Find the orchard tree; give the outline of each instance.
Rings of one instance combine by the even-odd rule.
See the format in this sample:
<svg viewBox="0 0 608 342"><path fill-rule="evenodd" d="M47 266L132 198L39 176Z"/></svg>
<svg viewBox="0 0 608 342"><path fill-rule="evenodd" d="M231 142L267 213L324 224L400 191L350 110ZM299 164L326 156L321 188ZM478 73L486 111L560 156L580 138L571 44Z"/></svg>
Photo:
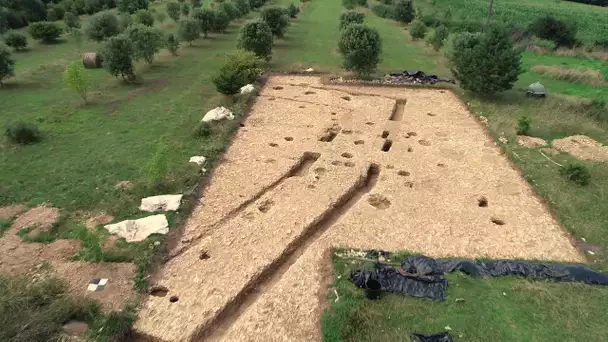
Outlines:
<svg viewBox="0 0 608 342"><path fill-rule="evenodd" d="M7 46L11 47L16 51L20 51L26 48L27 46L27 40L26 36L23 35L16 32L9 32L5 37L5 42Z"/></svg>
<svg viewBox="0 0 608 342"><path fill-rule="evenodd" d="M68 65L63 73L62 78L65 84L71 89L77 92L82 98L86 105L87 101L87 95L88 91L92 84L92 80L86 73L84 66L79 61L74 61Z"/></svg>
<svg viewBox="0 0 608 342"><path fill-rule="evenodd" d="M361 24L351 24L344 29L340 38L338 48L344 59L343 65L346 70L353 71L358 75L368 75L375 71L380 59L379 58L381 51L381 41L378 32L374 29Z"/></svg>
<svg viewBox="0 0 608 342"><path fill-rule="evenodd" d="M408 24L407 29L409 33L413 40L421 39L425 37L426 33L426 27L424 23L419 19L415 19L415 20Z"/></svg>
<svg viewBox="0 0 608 342"><path fill-rule="evenodd" d="M183 3L181 6L181 11L183 15L183 16L188 17L190 13L190 7L187 3Z"/></svg>
<svg viewBox="0 0 608 342"><path fill-rule="evenodd" d="M174 34L170 33L167 37L166 42L165 42L167 50L171 52L173 54L172 55L176 56L179 48L179 41L175 36Z"/></svg>
<svg viewBox="0 0 608 342"><path fill-rule="evenodd" d="M167 17L167 14L163 11L159 11L155 14L156 20L158 20L163 26L164 21Z"/></svg>
<svg viewBox="0 0 608 342"><path fill-rule="evenodd" d="M132 42L133 50L133 57L135 60L144 59L147 63L151 64L156 53L158 53L163 45L163 33L160 29L140 24L133 24L128 27L125 33Z"/></svg>
<svg viewBox="0 0 608 342"><path fill-rule="evenodd" d="M273 40L272 31L266 22L261 20L257 20L255 21L251 21L243 25L239 33L237 47L255 53L257 56L266 60L270 60Z"/></svg>
<svg viewBox="0 0 608 342"><path fill-rule="evenodd" d="M148 4L149 6L148 0L116 0L116 4L118 11L119 12L132 14L141 9L148 9Z"/></svg>
<svg viewBox="0 0 608 342"><path fill-rule="evenodd" d="M166 10L169 17L176 22L179 20L180 16L180 12L181 8L180 9L180 4L175 2L168 2L166 6Z"/></svg>
<svg viewBox="0 0 608 342"><path fill-rule="evenodd" d="M133 22L136 23L142 24L146 26L152 27L154 24L154 18L151 12L147 10L143 9L141 9L136 11L133 15Z"/></svg>
<svg viewBox="0 0 608 342"><path fill-rule="evenodd" d="M11 77L15 75L14 69L15 61L12 57L11 53L8 47L3 44L0 44L0 86L4 85L3 84L3 79Z"/></svg>
<svg viewBox="0 0 608 342"><path fill-rule="evenodd" d="M55 23L49 22L43 22L39 22L31 23L28 28L28 32L33 39L40 40L44 43L51 43L55 41L59 38L63 31L59 25Z"/></svg>
<svg viewBox="0 0 608 342"><path fill-rule="evenodd" d="M230 21L238 18L239 16L239 12L235 6L229 2L224 2L220 4L219 9L220 11L224 11L228 16Z"/></svg>
<svg viewBox="0 0 608 342"><path fill-rule="evenodd" d="M213 27L212 32L217 33L225 33L230 24L230 20L228 16L224 11L220 10L215 13L215 14Z"/></svg>
<svg viewBox="0 0 608 342"><path fill-rule="evenodd" d="M109 73L116 77L121 76L126 81L131 81L135 79L133 60L134 49L131 41L126 34L119 34L121 35L111 37L108 39L102 48L101 53L103 61L103 65Z"/></svg>
<svg viewBox="0 0 608 342"><path fill-rule="evenodd" d="M81 27L80 21L78 16L71 12L66 12L64 16L64 22L69 31L76 29Z"/></svg>
<svg viewBox="0 0 608 342"><path fill-rule="evenodd" d="M193 18L198 22L199 28L199 32L203 33L204 37L206 38L209 32L213 30L215 19L215 12L210 9L203 9L201 10L196 10L193 15Z"/></svg>
<svg viewBox="0 0 608 342"><path fill-rule="evenodd" d="M198 38L200 34L199 24L196 20L192 19L187 19L182 21L181 20L178 30L178 34L181 40L186 41L192 46L192 42Z"/></svg>
<svg viewBox="0 0 608 342"><path fill-rule="evenodd" d="M410 23L414 19L415 15L414 9L413 7L412 0L396 0L394 7L394 19L406 23Z"/></svg>
<svg viewBox="0 0 608 342"><path fill-rule="evenodd" d="M87 37L92 40L99 42L116 35L120 32L119 23L117 17L113 13L106 11L97 13L90 18L89 23L85 31Z"/></svg>
<svg viewBox="0 0 608 342"><path fill-rule="evenodd" d="M267 23L271 29L273 35L277 37L283 37L285 31L289 22L286 15L284 10L279 7L271 7L263 10L261 14L261 19Z"/></svg>
<svg viewBox="0 0 608 342"><path fill-rule="evenodd" d="M251 8L248 0L235 0L235 6L239 12L241 17L246 15L247 14L251 11Z"/></svg>
<svg viewBox="0 0 608 342"><path fill-rule="evenodd" d="M364 22L364 17L365 17L364 13L355 11L346 11L348 12L343 12L340 16L340 20L339 29L341 30L347 27L348 25L353 24L363 24Z"/></svg>

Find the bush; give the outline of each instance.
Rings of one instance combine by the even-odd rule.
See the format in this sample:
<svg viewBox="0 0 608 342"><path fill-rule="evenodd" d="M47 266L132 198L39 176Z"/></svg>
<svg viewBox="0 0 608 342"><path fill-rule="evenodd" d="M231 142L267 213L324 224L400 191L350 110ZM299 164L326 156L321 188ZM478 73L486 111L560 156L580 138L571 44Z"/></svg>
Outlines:
<svg viewBox="0 0 608 342"><path fill-rule="evenodd" d="M423 22L426 27L436 27L440 25L441 23L441 19L435 14L425 14L418 18L419 19Z"/></svg>
<svg viewBox="0 0 608 342"><path fill-rule="evenodd" d="M214 19L214 23L213 27L212 32L217 33L225 33L228 27L229 27L230 21L229 17L224 11L220 10L215 13Z"/></svg>
<svg viewBox="0 0 608 342"><path fill-rule="evenodd" d="M120 32L119 27L119 23L117 17L112 13L107 11L98 13L92 16L87 27L85 31L87 37L92 40L99 42L116 35Z"/></svg>
<svg viewBox="0 0 608 342"><path fill-rule="evenodd" d="M367 0L342 0L342 3L345 8L349 9L353 9L358 6L366 7L367 5Z"/></svg>
<svg viewBox="0 0 608 342"><path fill-rule="evenodd" d="M183 3L181 6L181 12L183 16L188 17L190 13L190 7L187 3Z"/></svg>
<svg viewBox="0 0 608 342"><path fill-rule="evenodd" d="M372 12L377 16L381 18L387 18L392 19L394 16L394 10L392 6L390 6L382 4L377 4L372 7Z"/></svg>
<svg viewBox="0 0 608 342"><path fill-rule="evenodd" d="M175 36L175 35L170 33L167 37L165 45L169 52L170 52L174 55L177 55L177 52L179 48L179 41Z"/></svg>
<svg viewBox="0 0 608 342"><path fill-rule="evenodd" d="M374 72L379 62L379 58L381 51L381 41L378 32L374 29L361 24L354 24L346 26L340 38L338 48L344 60L343 65L346 70L353 71L358 75L367 75Z"/></svg>
<svg viewBox="0 0 608 342"><path fill-rule="evenodd" d="M240 30L237 45L237 47L252 52L262 59L270 60L273 40L272 31L266 22L259 20L251 21L245 24Z"/></svg>
<svg viewBox="0 0 608 342"><path fill-rule="evenodd" d="M549 50L554 50L558 47L554 41L542 39L539 38L534 36L531 40L530 43L533 45Z"/></svg>
<svg viewBox="0 0 608 342"><path fill-rule="evenodd" d="M136 11L133 15L133 22L136 23L151 27L154 25L154 18L151 12L147 10L143 9L141 9Z"/></svg>
<svg viewBox="0 0 608 342"><path fill-rule="evenodd" d="M54 9L53 8L49 8L47 11L47 21L54 22L52 21L57 21L58 19L57 15Z"/></svg>
<svg viewBox="0 0 608 342"><path fill-rule="evenodd" d="M8 47L3 44L0 44L0 87L3 83L3 79L14 76L14 69L15 61L12 57L11 53Z"/></svg>
<svg viewBox="0 0 608 342"><path fill-rule="evenodd" d="M169 17L176 22L179 20L180 16L180 7L179 3L173 2L168 2L166 6L166 10Z"/></svg>
<svg viewBox="0 0 608 342"><path fill-rule="evenodd" d="M22 50L26 48L27 46L27 39L24 35L14 32L9 32L5 37L5 42L7 46L11 47L16 51Z"/></svg>
<svg viewBox="0 0 608 342"><path fill-rule="evenodd" d="M117 19L118 21L118 28L119 32L123 32L127 27L131 25L132 21L132 17L130 14L126 13L120 13Z"/></svg>
<svg viewBox="0 0 608 342"><path fill-rule="evenodd" d="M364 22L364 17L365 17L364 13L353 11L346 11L348 12L343 12L340 16L340 20L339 29L341 30L351 24L363 24Z"/></svg>
<svg viewBox="0 0 608 342"><path fill-rule="evenodd" d="M116 0L116 4L118 11L119 12L132 14L141 9L148 9L148 0Z"/></svg>
<svg viewBox="0 0 608 342"><path fill-rule="evenodd" d="M203 33L204 37L207 37L209 32L212 31L215 24L215 11L208 9L204 9L200 10L196 10L193 15L193 17L199 25L199 32Z"/></svg>
<svg viewBox="0 0 608 342"><path fill-rule="evenodd" d="M5 135L9 140L10 142L23 145L32 144L37 142L41 140L41 135L38 127L32 124L28 124L23 122L17 122L17 123L7 126L5 130Z"/></svg>
<svg viewBox="0 0 608 342"><path fill-rule="evenodd" d="M509 40L507 31L494 25L477 39L459 42L459 45L454 47L451 61L454 67L452 71L462 88L479 93L492 94L506 90L511 89L521 73L521 55L513 49L513 45Z"/></svg>
<svg viewBox="0 0 608 342"><path fill-rule="evenodd" d="M464 48L471 47L478 42L481 34L477 33L462 32L462 33L450 34L445 45L444 54L448 60L453 60L455 51L459 51Z"/></svg>
<svg viewBox="0 0 608 342"><path fill-rule="evenodd" d="M426 34L426 27L424 23L420 20L416 19L409 23L407 28L410 35L414 40L424 38Z"/></svg>
<svg viewBox="0 0 608 342"><path fill-rule="evenodd" d="M285 31L289 22L287 18L283 9L278 7L271 7L263 10L261 14L261 19L266 22L269 26L273 35L277 37L283 37Z"/></svg>
<svg viewBox="0 0 608 342"><path fill-rule="evenodd" d="M217 91L225 95L234 95L239 93L241 87L254 82L262 73L261 65L263 61L252 52L244 51L237 51L237 52L229 56L225 65L220 69L220 73L212 79L214 84L215 84Z"/></svg>
<svg viewBox="0 0 608 342"><path fill-rule="evenodd" d="M263 6L265 1L263 0L249 0L249 4L251 9L257 9Z"/></svg>
<svg viewBox="0 0 608 342"><path fill-rule="evenodd" d="M30 24L28 29L28 33L36 40L40 40L45 43L50 43L56 41L59 37L63 31L59 25L55 23L49 22L36 22Z"/></svg>
<svg viewBox="0 0 608 342"><path fill-rule="evenodd" d="M69 31L81 27L80 21L78 16L71 12L67 12L64 16L64 22Z"/></svg>
<svg viewBox="0 0 608 342"><path fill-rule="evenodd" d="M582 164L578 164L573 163L560 167L560 174L568 180L573 182L581 186L588 185L590 180L591 176L587 167Z"/></svg>
<svg viewBox="0 0 608 342"><path fill-rule="evenodd" d="M240 16L244 16L250 12L251 8L248 0L235 0L235 6L239 12L240 14Z"/></svg>
<svg viewBox="0 0 608 342"><path fill-rule="evenodd" d="M110 74L116 77L121 76L126 81L132 81L135 77L133 63L134 48L132 43L126 34L121 34L117 36L110 37L102 48L101 52L104 68L106 68Z"/></svg>
<svg viewBox="0 0 608 342"><path fill-rule="evenodd" d="M291 3L287 8L287 14L288 14L290 18L296 18L299 12L300 12L300 8L293 3Z"/></svg>
<svg viewBox="0 0 608 342"><path fill-rule="evenodd" d="M559 46L566 46L571 47L577 44L576 37L577 28L573 24L564 22L557 19L550 15L546 15L546 16L539 18L530 25L530 29L536 36L540 38L554 41Z"/></svg>
<svg viewBox="0 0 608 342"><path fill-rule="evenodd" d="M139 24L130 25L125 32L132 43L133 49L133 57L135 60L144 59L148 64L152 63L155 54L158 53L163 44L163 33L160 29Z"/></svg>
<svg viewBox="0 0 608 342"><path fill-rule="evenodd" d="M517 134L520 135L527 135L530 129L531 124L531 120L526 116L521 116L518 120Z"/></svg>
<svg viewBox="0 0 608 342"><path fill-rule="evenodd" d="M155 14L155 19L162 24L163 24L167 17L167 14L165 12L161 11L160 11L156 13Z"/></svg>
<svg viewBox="0 0 608 342"><path fill-rule="evenodd" d="M186 41L192 46L192 41L196 40L200 34L199 28L199 24L196 20L192 19L187 19L179 23L178 34L181 40Z"/></svg>
<svg viewBox="0 0 608 342"><path fill-rule="evenodd" d="M238 18L240 14L239 12L233 4L228 2L224 2L219 5L219 11L223 11L229 18L229 20L233 20Z"/></svg>
<svg viewBox="0 0 608 342"><path fill-rule="evenodd" d="M192 135L196 138L205 138L210 136L213 132L211 126L208 122L199 122L199 123L196 127Z"/></svg>
<svg viewBox="0 0 608 342"><path fill-rule="evenodd" d="M194 9L202 7L202 0L190 0L192 8Z"/></svg>
<svg viewBox="0 0 608 342"><path fill-rule="evenodd" d="M393 18L398 21L406 23L410 23L414 18L414 10L412 0L399 0L395 3L393 13Z"/></svg>
<svg viewBox="0 0 608 342"><path fill-rule="evenodd" d="M81 62L75 61L68 65L63 73L62 78L65 84L71 89L77 92L83 99L86 104L87 102L87 96L88 90L92 84L91 78L86 74L84 67Z"/></svg>
<svg viewBox="0 0 608 342"><path fill-rule="evenodd" d="M481 22L475 21L451 21L449 24L450 31L455 32L468 32L472 33L481 32L484 30L484 26Z"/></svg>
<svg viewBox="0 0 608 342"><path fill-rule="evenodd" d="M444 42L448 37L449 33L448 28L443 25L441 25L428 35L424 40L428 43L426 44L432 45L435 51L437 51L443 46Z"/></svg>

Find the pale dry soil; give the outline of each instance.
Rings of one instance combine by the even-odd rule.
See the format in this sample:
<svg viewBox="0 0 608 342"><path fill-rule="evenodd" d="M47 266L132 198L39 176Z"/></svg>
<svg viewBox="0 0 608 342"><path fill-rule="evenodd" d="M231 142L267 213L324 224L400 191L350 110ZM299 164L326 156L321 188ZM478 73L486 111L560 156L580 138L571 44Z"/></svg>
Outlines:
<svg viewBox="0 0 608 342"><path fill-rule="evenodd" d="M570 238L556 222L519 173L489 138L484 129L451 92L443 90L325 85L316 77L276 76L270 78L204 191L200 202L187 222L181 243L153 279L156 291L143 303L134 330L138 339L160 341L213 340L233 341L320 340L319 321L330 278L328 253L331 247L394 250L405 250L434 257L464 257L517 258L580 262L584 260L570 242Z"/></svg>

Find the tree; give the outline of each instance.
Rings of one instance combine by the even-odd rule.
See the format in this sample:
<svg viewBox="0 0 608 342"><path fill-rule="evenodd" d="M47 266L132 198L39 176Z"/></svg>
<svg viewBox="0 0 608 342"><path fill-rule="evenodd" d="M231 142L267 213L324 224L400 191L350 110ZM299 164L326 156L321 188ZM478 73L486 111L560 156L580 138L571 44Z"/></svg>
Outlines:
<svg viewBox="0 0 608 342"><path fill-rule="evenodd" d="M224 11L229 18L229 20L233 20L238 18L239 17L239 13L235 6L228 2L224 2L219 5L219 9L220 11Z"/></svg>
<svg viewBox="0 0 608 342"><path fill-rule="evenodd" d="M237 45L237 47L255 53L257 56L266 60L270 60L273 40L272 31L266 22L259 20L251 21L245 24L240 30Z"/></svg>
<svg viewBox="0 0 608 342"><path fill-rule="evenodd" d="M183 3L181 6L181 10L182 14L187 18L190 13L190 7L187 3Z"/></svg>
<svg viewBox="0 0 608 342"><path fill-rule="evenodd" d="M35 40L40 40L45 43L51 43L57 40L61 34L62 30L58 24L50 22L37 22L29 24L28 32Z"/></svg>
<svg viewBox="0 0 608 342"><path fill-rule="evenodd" d="M97 13L90 18L89 23L85 30L85 35L90 39L99 42L104 40L110 37L117 35L120 31L119 23L117 17L113 13L106 11Z"/></svg>
<svg viewBox="0 0 608 342"><path fill-rule="evenodd" d="M0 35L4 34L9 28L9 18L12 14L13 13L9 11L9 9L0 5Z"/></svg>
<svg viewBox="0 0 608 342"><path fill-rule="evenodd" d="M220 69L219 74L215 76L212 80L219 92L225 95L232 95L237 94L244 85L254 82L262 73L261 65L263 61L252 52L244 51L241 50L229 56L225 65Z"/></svg>
<svg viewBox="0 0 608 342"><path fill-rule="evenodd" d="M140 24L133 24L128 27L125 33L132 43L133 49L133 57L135 60L144 59L148 64L152 63L155 54L158 53L163 44L163 32L159 29Z"/></svg>
<svg viewBox="0 0 608 342"><path fill-rule="evenodd" d="M287 18L283 9L278 7L271 7L263 10L261 14L261 19L267 23L271 29L271 32L277 37L283 37L284 33L289 22Z"/></svg>
<svg viewBox="0 0 608 342"><path fill-rule="evenodd" d="M180 16L180 7L179 3L173 2L168 2L166 6L166 10L169 17L176 22L179 20Z"/></svg>
<svg viewBox="0 0 608 342"><path fill-rule="evenodd" d="M131 24L133 20L131 15L127 13L120 13L117 18L118 22L118 28L119 32L123 32Z"/></svg>
<svg viewBox="0 0 608 342"><path fill-rule="evenodd" d="M125 34L122 34L108 38L101 50L104 68L111 74L116 77L121 76L126 81L131 81L135 78L132 54L134 54L133 45L129 38Z"/></svg>
<svg viewBox="0 0 608 342"><path fill-rule="evenodd" d="M214 25L212 31L212 32L217 33L225 33L230 24L230 20L228 16L224 11L220 10L215 13L214 20Z"/></svg>
<svg viewBox="0 0 608 342"><path fill-rule="evenodd" d="M265 1L263 0L249 0L249 4L251 9L258 9L263 6Z"/></svg>
<svg viewBox="0 0 608 342"><path fill-rule="evenodd" d="M75 61L68 65L63 73L62 78L64 83L71 89L77 92L83 99L86 105L87 101L87 95L88 91L92 84L91 78L87 75L83 65L79 62Z"/></svg>
<svg viewBox="0 0 608 342"><path fill-rule="evenodd" d="M192 8L194 9L202 7L202 0L190 0Z"/></svg>
<svg viewBox="0 0 608 342"><path fill-rule="evenodd" d="M56 12L54 8L49 8L47 11L47 21L51 21L51 22L59 20Z"/></svg>
<svg viewBox="0 0 608 342"><path fill-rule="evenodd" d="M359 12L355 11L346 11L348 12L343 12L340 16L340 20L339 29L341 30L351 24L363 24L364 22L364 13Z"/></svg>
<svg viewBox="0 0 608 342"><path fill-rule="evenodd" d="M300 8L298 7L293 3L291 3L287 8L287 12L290 18L296 18L299 12L300 12Z"/></svg>
<svg viewBox="0 0 608 342"><path fill-rule="evenodd" d="M85 0L84 3L84 9L87 14L91 15L100 11L103 9L103 5L102 1L98 0Z"/></svg>
<svg viewBox="0 0 608 342"><path fill-rule="evenodd" d="M181 40L188 42L191 47L192 41L196 40L199 36L200 33L199 28L200 28L199 24L196 20L192 19L187 19L180 22L178 30L178 34Z"/></svg>
<svg viewBox="0 0 608 342"><path fill-rule="evenodd" d="M27 39L24 35L14 32L10 32L6 35L5 40L5 42L7 46L12 47L15 51L19 51L25 49L27 46Z"/></svg>
<svg viewBox="0 0 608 342"><path fill-rule="evenodd" d="M338 48L344 59L343 65L346 70L353 71L358 75L367 75L374 72L379 62L379 58L381 51L381 41L378 32L374 29L361 24L351 24L344 29L339 41Z"/></svg>
<svg viewBox="0 0 608 342"><path fill-rule="evenodd" d="M138 9L133 15L133 22L136 23L142 24L146 26L152 27L154 24L154 18L151 12L147 10L143 9Z"/></svg>
<svg viewBox="0 0 608 342"><path fill-rule="evenodd" d="M197 22L199 26L199 32L203 33L205 39L208 35L208 32L212 31L214 26L215 16L215 11L208 9L204 9L200 10L196 10L193 15L193 17Z"/></svg>
<svg viewBox="0 0 608 342"><path fill-rule="evenodd" d="M175 56L176 55L179 48L179 41L175 36L175 35L170 33L167 37L166 44L167 49Z"/></svg>
<svg viewBox="0 0 608 342"><path fill-rule="evenodd" d="M425 40L428 44L432 45L435 51L438 51L443 45L445 40L448 38L449 32L446 26L445 25L441 25L425 38Z"/></svg>
<svg viewBox="0 0 608 342"><path fill-rule="evenodd" d="M561 21L550 15L548 15L539 18L530 25L530 29L538 38L554 41L559 46L566 46L570 47L576 44L576 35L577 29L575 25Z"/></svg>
<svg viewBox="0 0 608 342"><path fill-rule="evenodd" d="M394 5L394 19L398 21L406 23L410 23L414 19L415 15L413 5L411 0L398 0Z"/></svg>
<svg viewBox="0 0 608 342"><path fill-rule="evenodd" d="M157 21L158 20L163 26L164 21L167 17L167 15L166 13L162 11L158 11L155 15Z"/></svg>
<svg viewBox="0 0 608 342"><path fill-rule="evenodd" d="M69 32L70 31L81 27L80 21L78 16L71 12L66 12L64 16L64 22Z"/></svg>
<svg viewBox="0 0 608 342"><path fill-rule="evenodd" d="M149 6L148 0L116 0L116 4L118 11L118 12L125 13L134 14L137 10L142 9L148 9L148 4Z"/></svg>
<svg viewBox="0 0 608 342"><path fill-rule="evenodd" d="M10 77L14 76L15 72L14 71L15 60L13 59L10 51L8 47L3 44L0 44L0 86L4 85L3 84L3 80Z"/></svg>
<svg viewBox="0 0 608 342"><path fill-rule="evenodd" d="M239 12L241 17L244 16L250 12L251 8L248 0L235 0L235 6Z"/></svg>
<svg viewBox="0 0 608 342"><path fill-rule="evenodd" d="M410 35L414 40L424 38L424 37L426 33L426 27L424 23L419 19L416 19L409 23L407 28Z"/></svg>
<svg viewBox="0 0 608 342"><path fill-rule="evenodd" d="M478 93L491 94L511 89L521 73L521 55L514 50L508 36L508 32L504 29L499 27L491 27L487 32L480 36L467 36L466 40L455 42L451 55L452 71L462 88Z"/></svg>

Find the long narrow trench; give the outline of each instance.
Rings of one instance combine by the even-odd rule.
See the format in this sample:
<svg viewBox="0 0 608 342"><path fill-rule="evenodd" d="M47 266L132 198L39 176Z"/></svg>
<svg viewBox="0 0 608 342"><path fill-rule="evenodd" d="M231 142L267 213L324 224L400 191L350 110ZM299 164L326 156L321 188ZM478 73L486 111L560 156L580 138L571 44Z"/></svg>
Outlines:
<svg viewBox="0 0 608 342"><path fill-rule="evenodd" d="M390 121L401 121L403 117L406 103L406 100L396 100L391 116L389 118Z"/></svg>
<svg viewBox="0 0 608 342"><path fill-rule="evenodd" d="M218 341L238 319L249 308L258 300L260 296L277 283L287 271L319 237L338 221L366 194L374 188L379 175L379 165L372 164L368 167L367 174L359 179L354 187L341 196L334 206L327 210L305 230L303 234L286 247L282 255L263 270L258 278L247 285L223 311L199 333L198 340Z"/></svg>

